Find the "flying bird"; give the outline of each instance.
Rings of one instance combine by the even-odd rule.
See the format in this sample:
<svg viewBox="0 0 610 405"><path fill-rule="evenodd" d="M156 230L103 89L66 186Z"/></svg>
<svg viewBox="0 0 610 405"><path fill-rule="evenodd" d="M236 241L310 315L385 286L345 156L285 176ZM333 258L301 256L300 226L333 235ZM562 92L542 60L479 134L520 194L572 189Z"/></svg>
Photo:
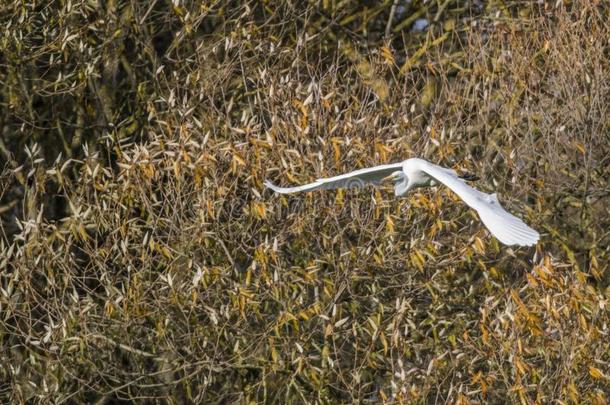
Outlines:
<svg viewBox="0 0 610 405"><path fill-rule="evenodd" d="M382 165L353 171L339 176L319 179L312 183L294 187L279 187L267 180L263 184L276 192L284 194L343 188L360 188L367 184L380 184L386 180L391 180L394 184L395 195L401 197L414 188L435 186L441 183L448 187L455 193L468 205L476 211L482 221L491 233L501 242L506 245L531 246L536 244L539 239L539 233L527 225L520 219L506 211L500 203L495 193L489 194L477 190L469 186L454 170L442 167L419 158L411 158L399 163Z"/></svg>

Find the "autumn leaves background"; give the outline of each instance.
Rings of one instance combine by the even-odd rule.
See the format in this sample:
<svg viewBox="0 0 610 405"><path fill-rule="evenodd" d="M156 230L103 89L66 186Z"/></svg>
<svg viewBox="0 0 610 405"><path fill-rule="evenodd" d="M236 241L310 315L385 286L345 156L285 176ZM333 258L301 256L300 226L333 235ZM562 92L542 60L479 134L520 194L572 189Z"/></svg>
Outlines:
<svg viewBox="0 0 610 405"><path fill-rule="evenodd" d="M418 1L286 2L53 2L47 5L12 3L0 10L0 153L1 159L0 324L2 397L8 402L31 400L93 402L119 399L212 402L534 402L608 402L608 235L609 99L608 8L602 2ZM264 190L263 179L296 184L355 168L401 160L416 155L479 175L483 190L497 189L503 204L544 234L536 249L506 249L489 236L470 211L449 192L420 191L396 201L390 189L366 189L281 197ZM417 18L430 23L424 31L411 29Z"/></svg>

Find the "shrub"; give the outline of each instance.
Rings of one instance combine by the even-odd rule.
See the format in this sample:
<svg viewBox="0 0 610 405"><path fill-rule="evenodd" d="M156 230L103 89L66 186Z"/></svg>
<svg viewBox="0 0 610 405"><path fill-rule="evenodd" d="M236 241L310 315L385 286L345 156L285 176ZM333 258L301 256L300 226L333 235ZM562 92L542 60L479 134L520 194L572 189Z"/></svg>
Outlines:
<svg viewBox="0 0 610 405"><path fill-rule="evenodd" d="M1 393L6 402L110 402L121 400L149 402L506 402L607 402L610 373L608 343L608 189L610 80L608 74L609 9L601 2L576 1L556 4L453 2L211 2L80 2L8 3L0 14L3 30L0 38L1 188L0 290ZM535 249L510 249L490 237L472 212L446 189L420 191L398 201L388 188L277 196L262 187L265 177L286 185L416 156L479 174L482 190L497 189L502 202L544 235ZM409 32L415 19L426 17L431 24L425 32Z"/></svg>

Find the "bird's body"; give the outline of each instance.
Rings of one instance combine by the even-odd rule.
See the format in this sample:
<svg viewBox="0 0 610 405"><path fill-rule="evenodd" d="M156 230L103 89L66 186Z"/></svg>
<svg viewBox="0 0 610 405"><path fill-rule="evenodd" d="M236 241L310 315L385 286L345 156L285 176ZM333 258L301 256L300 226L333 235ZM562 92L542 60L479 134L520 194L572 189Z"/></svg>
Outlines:
<svg viewBox="0 0 610 405"><path fill-rule="evenodd" d="M266 186L279 193L285 194L303 191L311 191L321 189L329 189L362 187L367 184L379 184L387 178L394 180L395 196L404 196L413 188L435 186L441 183L447 186L460 197L466 204L475 209L483 222L493 235L497 237L504 244L511 245L530 246L536 244L539 238L538 232L526 225L523 221L509 213L501 206L495 194L489 194L481 192L471 187L452 170L434 164L420 158L411 158L399 163L377 166L371 168L361 169L342 175L323 179L319 179L312 183L295 187L284 188L276 186L268 181L264 182Z"/></svg>
<svg viewBox="0 0 610 405"><path fill-rule="evenodd" d="M434 186L438 184L434 179L434 178L421 168L422 163L429 163L424 160L416 158L412 158L404 161L403 166L403 171L407 178L410 186L404 193L399 196L402 196L407 193L410 189L422 187L427 187Z"/></svg>

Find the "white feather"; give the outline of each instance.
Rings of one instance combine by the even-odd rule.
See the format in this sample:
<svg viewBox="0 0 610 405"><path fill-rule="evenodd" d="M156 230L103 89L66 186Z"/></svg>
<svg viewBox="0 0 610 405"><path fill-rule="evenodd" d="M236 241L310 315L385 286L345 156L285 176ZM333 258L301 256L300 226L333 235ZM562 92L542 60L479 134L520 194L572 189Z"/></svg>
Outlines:
<svg viewBox="0 0 610 405"><path fill-rule="evenodd" d="M496 194L487 194L479 191L471 187L461 179L457 175L453 170L444 168L440 166L421 160L420 165L420 169L448 187L458 195L467 205L476 210L479 216L487 228L498 240L507 245L515 245L528 246L535 245L539 238L538 232L531 228L518 218L506 211L499 202Z"/></svg>
<svg viewBox="0 0 610 405"><path fill-rule="evenodd" d="M263 183L277 193L286 194L304 191L312 191L320 189L326 189L351 188L362 187L367 184L379 184L383 178L398 170L402 170L402 163L383 165L356 170L345 174L327 178L318 179L314 182L300 186L283 188L275 185L268 180Z"/></svg>
<svg viewBox="0 0 610 405"><path fill-rule="evenodd" d="M383 165L358 170L334 177L319 179L312 183L300 186L284 188L265 181L265 185L275 191L283 194L322 189L330 189L362 187L367 184L379 184L381 180L398 171L402 171L395 184L395 195L402 196L412 188L435 185L434 180L447 186L461 198L467 205L476 210L483 223L496 238L506 245L513 245L528 246L535 245L539 238L539 234L520 219L506 211L498 201L496 194L488 194L477 190L471 187L457 175L455 171L433 164L422 159L412 158L400 163Z"/></svg>

